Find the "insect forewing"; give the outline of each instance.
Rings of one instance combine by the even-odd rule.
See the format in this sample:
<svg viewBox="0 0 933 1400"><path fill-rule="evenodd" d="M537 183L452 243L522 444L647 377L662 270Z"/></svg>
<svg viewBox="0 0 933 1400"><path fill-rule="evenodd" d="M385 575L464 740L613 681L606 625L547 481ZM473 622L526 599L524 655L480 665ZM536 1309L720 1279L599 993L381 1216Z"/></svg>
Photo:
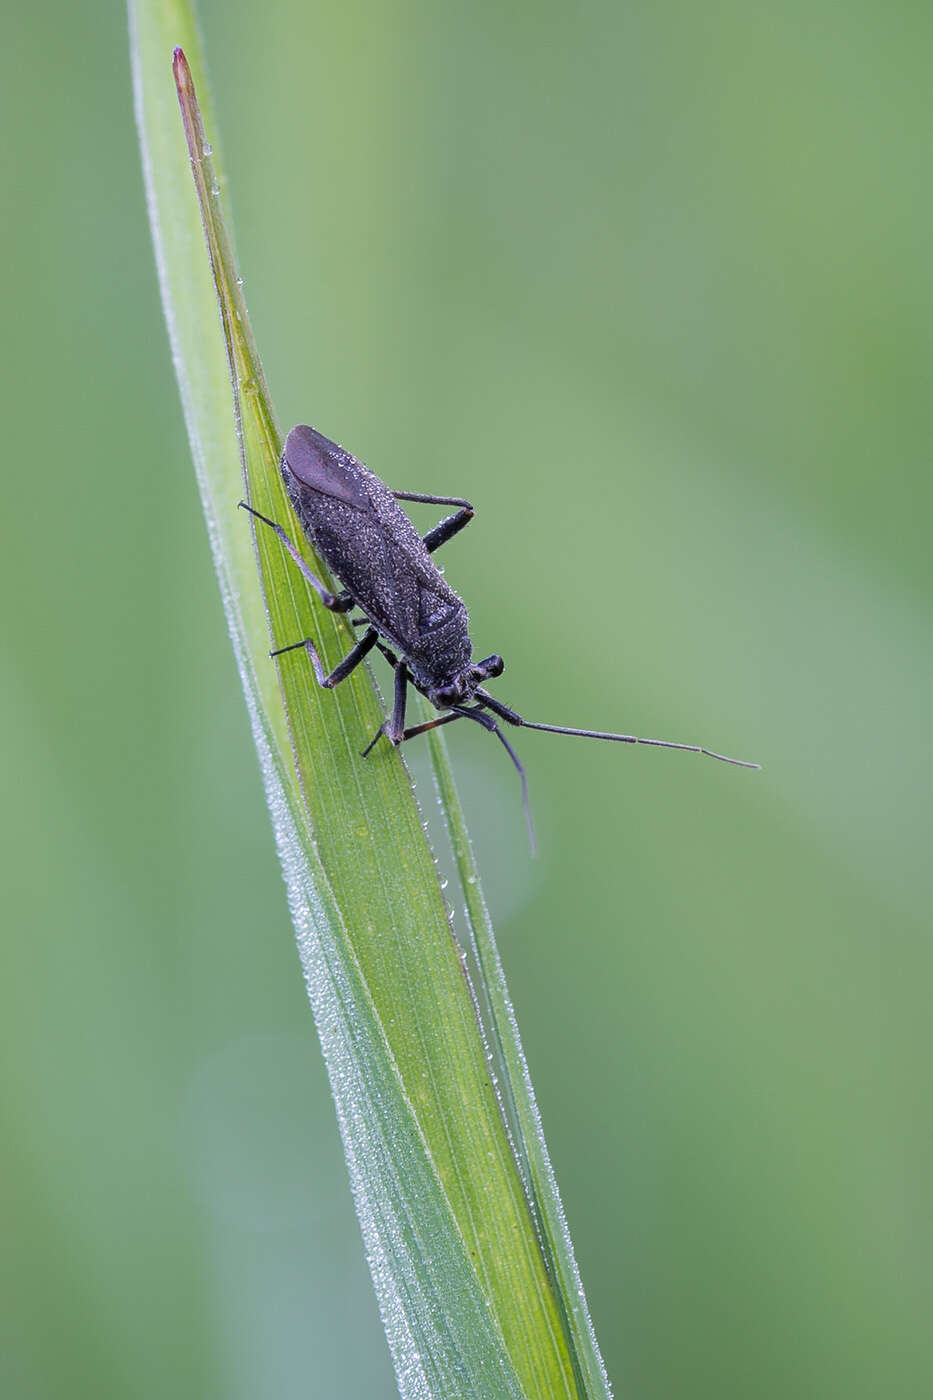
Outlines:
<svg viewBox="0 0 933 1400"><path fill-rule="evenodd" d="M362 472L367 471L358 461L311 427L301 425L292 429L286 440L284 456L289 470L302 485L347 504L365 513L372 514L372 506L363 485Z"/></svg>
<svg viewBox="0 0 933 1400"><path fill-rule="evenodd" d="M283 474L299 520L330 568L379 630L407 656L418 654L429 618L441 622L463 607L442 578L415 529L385 484L356 458L309 426L301 425L289 432L282 461Z"/></svg>

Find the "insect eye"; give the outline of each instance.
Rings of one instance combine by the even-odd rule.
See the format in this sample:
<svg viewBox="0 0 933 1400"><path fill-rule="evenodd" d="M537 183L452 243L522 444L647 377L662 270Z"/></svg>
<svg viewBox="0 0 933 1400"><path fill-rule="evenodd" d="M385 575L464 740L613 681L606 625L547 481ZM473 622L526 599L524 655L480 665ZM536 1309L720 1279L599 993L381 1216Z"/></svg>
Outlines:
<svg viewBox="0 0 933 1400"><path fill-rule="evenodd" d="M463 688L462 684L459 680L439 687L436 692L436 697L438 702L444 705L455 704L463 698Z"/></svg>

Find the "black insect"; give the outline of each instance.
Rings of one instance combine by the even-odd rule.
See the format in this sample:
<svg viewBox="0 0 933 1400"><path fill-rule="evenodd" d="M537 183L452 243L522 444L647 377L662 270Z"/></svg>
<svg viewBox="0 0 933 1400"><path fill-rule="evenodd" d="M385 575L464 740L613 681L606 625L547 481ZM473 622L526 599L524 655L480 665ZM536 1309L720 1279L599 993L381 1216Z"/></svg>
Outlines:
<svg viewBox="0 0 933 1400"><path fill-rule="evenodd" d="M617 742L686 750L746 768L760 767L698 746L527 721L484 689L484 682L503 673L504 663L496 653L474 663L465 606L435 565L430 555L469 523L475 513L468 500L392 490L351 454L310 427L298 425L289 432L281 460L283 478L301 526L344 589L335 595L317 578L283 528L241 501L240 505L274 530L325 607L340 613L356 608L364 615L352 623L367 628L345 658L327 675L313 641L307 638L273 652L273 656L304 648L320 685L332 690L377 646L394 668L394 704L391 718L384 722L363 754L367 755L383 733L394 746L440 725L469 717L501 740L520 776L532 847L534 843L524 768L496 720L515 726ZM399 504L399 500L458 507L421 538ZM406 727L406 701L409 682L444 713L433 720Z"/></svg>

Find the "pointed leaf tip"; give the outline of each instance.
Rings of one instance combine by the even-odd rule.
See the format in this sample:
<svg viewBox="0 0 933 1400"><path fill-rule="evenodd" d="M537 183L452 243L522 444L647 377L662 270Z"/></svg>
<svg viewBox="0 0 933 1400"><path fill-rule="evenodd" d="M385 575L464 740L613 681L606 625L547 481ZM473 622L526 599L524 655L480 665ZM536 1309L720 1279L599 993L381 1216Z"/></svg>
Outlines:
<svg viewBox="0 0 933 1400"><path fill-rule="evenodd" d="M183 90L187 92L193 92L193 86L190 69L184 52L181 46L176 46L173 51L173 72L180 97Z"/></svg>

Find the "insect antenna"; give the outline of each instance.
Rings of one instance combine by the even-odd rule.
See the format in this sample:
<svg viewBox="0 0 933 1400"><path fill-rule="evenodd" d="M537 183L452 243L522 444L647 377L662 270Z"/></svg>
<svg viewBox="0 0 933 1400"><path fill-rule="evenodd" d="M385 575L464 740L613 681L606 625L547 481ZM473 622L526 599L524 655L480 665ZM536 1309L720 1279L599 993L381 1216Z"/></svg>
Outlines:
<svg viewBox="0 0 933 1400"><path fill-rule="evenodd" d="M649 738L536 723L523 720L522 725L529 728L551 732L632 744L666 748L701 754L731 765L760 771L761 764L727 756L700 746Z"/></svg>
<svg viewBox="0 0 933 1400"><path fill-rule="evenodd" d="M508 753L520 777L522 788L522 799L529 839L531 854L535 855L537 851L536 834L529 799L526 772L513 748L491 716L483 713L478 707L473 709L457 707L451 707L452 711L458 715L472 719L497 736ZM484 696L484 704L488 702Z"/></svg>
<svg viewBox="0 0 933 1400"><path fill-rule="evenodd" d="M508 722L517 726L557 733L623 743L666 748L701 754L734 766L757 770L761 768L761 764L727 756L700 746L630 735L552 725L527 721L482 689L476 691L481 703Z"/></svg>

